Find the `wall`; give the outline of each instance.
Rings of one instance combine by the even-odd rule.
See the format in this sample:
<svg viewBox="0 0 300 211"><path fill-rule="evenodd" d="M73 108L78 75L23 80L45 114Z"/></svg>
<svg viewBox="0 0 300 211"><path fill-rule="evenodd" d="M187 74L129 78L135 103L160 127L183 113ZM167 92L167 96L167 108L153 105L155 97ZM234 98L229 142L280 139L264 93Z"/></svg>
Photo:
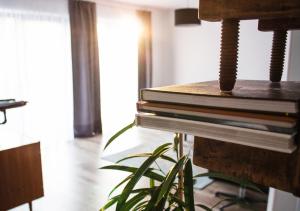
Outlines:
<svg viewBox="0 0 300 211"><path fill-rule="evenodd" d="M173 43L174 55L174 83L185 83L218 79L219 71L220 44L221 38L221 24L218 22L215 23L203 21L201 26L185 27L172 27L174 35ZM240 25L240 36L238 70L238 79L253 79L268 80L269 76L269 68L272 40L272 33L268 32L259 32L257 29L257 21L242 21ZM287 66L285 66L283 80L286 80Z"/></svg>
<svg viewBox="0 0 300 211"><path fill-rule="evenodd" d="M289 72L288 76L288 80L300 81L300 41L300 31L293 31L291 35L290 53Z"/></svg>
<svg viewBox="0 0 300 211"><path fill-rule="evenodd" d="M172 41L173 41L172 35L171 18L169 10L160 10L156 9L152 11L152 23L153 41L152 45L153 55L153 86L162 86L172 84L174 83L174 76L173 72L174 68L173 55L173 45Z"/></svg>

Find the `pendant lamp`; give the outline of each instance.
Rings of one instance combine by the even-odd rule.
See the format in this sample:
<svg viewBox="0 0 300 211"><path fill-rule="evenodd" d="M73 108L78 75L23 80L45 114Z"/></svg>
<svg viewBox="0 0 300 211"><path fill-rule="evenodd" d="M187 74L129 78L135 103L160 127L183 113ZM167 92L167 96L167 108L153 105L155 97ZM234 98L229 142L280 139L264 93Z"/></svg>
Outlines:
<svg viewBox="0 0 300 211"><path fill-rule="evenodd" d="M194 8L180 8L175 10L175 26L193 25L200 25L201 23L200 19L198 17L198 9Z"/></svg>

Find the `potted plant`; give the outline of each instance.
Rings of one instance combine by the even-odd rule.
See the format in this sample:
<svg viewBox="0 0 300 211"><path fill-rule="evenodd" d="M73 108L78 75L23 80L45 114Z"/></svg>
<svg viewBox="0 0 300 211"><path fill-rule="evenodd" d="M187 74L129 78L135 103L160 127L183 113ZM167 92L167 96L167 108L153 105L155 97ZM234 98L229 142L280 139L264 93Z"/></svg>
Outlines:
<svg viewBox="0 0 300 211"><path fill-rule="evenodd" d="M133 210L137 211L141 210L146 211L179 210L194 211L196 205L204 210L210 211L220 203L225 200L229 201L234 199L226 199L220 200L217 204L212 207L208 207L202 204L195 204L193 186L196 178L208 176L233 182L241 186L259 191L262 191L255 185L248 181L223 175L218 173L211 172L197 175L193 175L192 163L190 158L186 155L183 155L179 148L183 145L180 142L180 134L175 134L173 143L167 143L160 146L150 153L142 153L128 156L120 160L115 164L102 167L101 169L105 169L123 171L131 174L118 183L109 194L110 197L107 203L99 210L103 211L115 205L117 211L123 211ZM145 160L138 168L120 164L126 160L131 159L144 156ZM104 149L105 149L123 133L135 126L135 121L119 131L109 139ZM148 187L139 188L135 188L137 183L141 180L142 176L149 179L149 183ZM166 173L162 171L159 164L162 161L172 163L172 168ZM125 185L120 194L111 197L111 196L121 185ZM176 159L166 155L167 152L172 150L176 155Z"/></svg>

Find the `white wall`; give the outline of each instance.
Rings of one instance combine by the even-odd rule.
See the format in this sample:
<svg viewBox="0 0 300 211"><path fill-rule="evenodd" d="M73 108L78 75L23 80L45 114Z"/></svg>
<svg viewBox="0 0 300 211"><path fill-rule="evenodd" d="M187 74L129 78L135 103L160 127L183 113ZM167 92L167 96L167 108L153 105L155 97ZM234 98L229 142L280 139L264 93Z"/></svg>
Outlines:
<svg viewBox="0 0 300 211"><path fill-rule="evenodd" d="M173 22L172 25L174 37L173 43L174 47L174 75L175 83L184 83L217 79L218 77L218 66L219 68L218 60L219 56L220 34L220 23L211 23L205 22L200 26L175 27Z"/></svg>
<svg viewBox="0 0 300 211"><path fill-rule="evenodd" d="M197 82L201 81L214 80L218 79L219 71L221 32L221 26L220 22L215 22L217 23L203 21L201 26L179 27L172 26L174 35L173 45L174 63L174 83L180 83ZM240 36L238 70L238 79L252 79L269 80L269 67L272 42L272 33L268 32L259 32L257 29L257 21L241 21L240 28ZM285 64L283 80L286 80L287 68ZM287 50L288 55L289 50Z"/></svg>
<svg viewBox="0 0 300 211"><path fill-rule="evenodd" d="M300 81L300 31L293 31L291 34L290 53L289 71L288 76L288 80Z"/></svg>
<svg viewBox="0 0 300 211"><path fill-rule="evenodd" d="M174 67L173 58L172 34L170 10L160 10L156 9L152 11L152 23L153 41L152 45L153 55L153 76L152 78L153 82L152 86L160 86L169 85L174 83L174 76L173 71Z"/></svg>

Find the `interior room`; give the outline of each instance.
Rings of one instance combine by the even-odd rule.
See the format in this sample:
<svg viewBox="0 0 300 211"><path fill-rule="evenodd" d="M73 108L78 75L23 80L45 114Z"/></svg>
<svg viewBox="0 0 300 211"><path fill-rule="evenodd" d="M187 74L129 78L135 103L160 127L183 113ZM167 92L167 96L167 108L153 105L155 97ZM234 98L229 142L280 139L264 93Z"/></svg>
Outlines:
<svg viewBox="0 0 300 211"><path fill-rule="evenodd" d="M300 78L300 3L296 0L270 0L259 3L255 0L237 5L237 0L53 0L0 0L0 203L0 210L24 211L31 210L41 211L90 210L235 210L300 211L300 151L297 146L298 118ZM192 90L194 86L210 86L213 80L218 90L214 97L208 91L198 95ZM260 91L260 85L244 89L241 85L253 81L264 86ZM229 9L229 13L220 13L222 17L208 15ZM246 97L237 95L235 91L245 93ZM279 68L272 72L272 64ZM227 89L228 83L232 83L232 88ZM247 8L240 13L239 8Z"/></svg>

